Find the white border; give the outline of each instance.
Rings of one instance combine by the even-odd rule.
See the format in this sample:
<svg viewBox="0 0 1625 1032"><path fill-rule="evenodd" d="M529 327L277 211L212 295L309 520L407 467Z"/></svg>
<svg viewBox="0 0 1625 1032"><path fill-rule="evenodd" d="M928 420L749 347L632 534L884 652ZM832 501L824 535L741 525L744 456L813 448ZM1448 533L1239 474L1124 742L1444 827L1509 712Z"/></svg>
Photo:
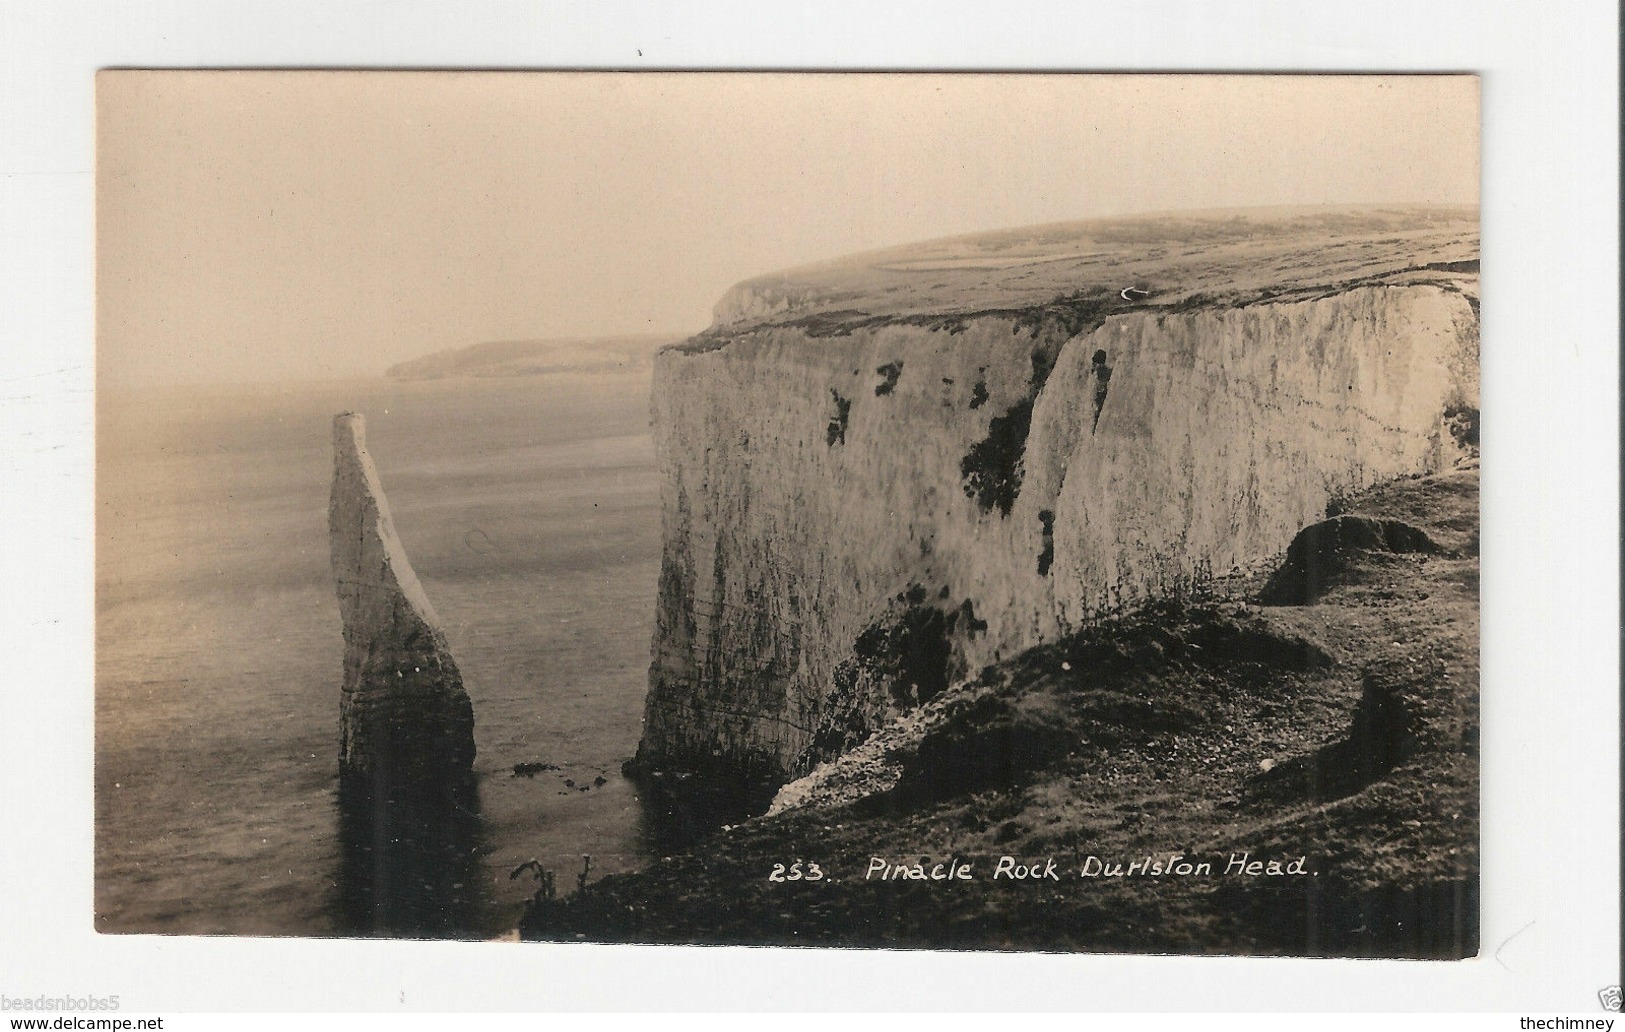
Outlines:
<svg viewBox="0 0 1625 1032"><path fill-rule="evenodd" d="M0 994L121 994L125 1011L680 1009L1535 1010L1596 1013L1595 990L1618 979L1618 405L1616 11L1608 2L1389 0L1316 6L1271 2L805 4L786 9L759 2L570 4L151 1L4 5L0 100L0 598L7 657L0 693ZM1466 70L1484 73L1484 502L1485 956L1462 964L493 945L96 936L90 929L93 388L92 313L93 71L116 66L759 67L1002 69Z"/></svg>

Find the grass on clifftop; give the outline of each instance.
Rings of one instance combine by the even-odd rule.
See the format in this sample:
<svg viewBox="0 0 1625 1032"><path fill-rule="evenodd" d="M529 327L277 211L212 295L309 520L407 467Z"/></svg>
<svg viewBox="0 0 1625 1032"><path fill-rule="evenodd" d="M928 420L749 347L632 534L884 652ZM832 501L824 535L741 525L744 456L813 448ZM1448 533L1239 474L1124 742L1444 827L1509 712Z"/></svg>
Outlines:
<svg viewBox="0 0 1625 1032"><path fill-rule="evenodd" d="M1444 282L1476 274L1479 249L1477 209L1433 206L1259 209L1156 214L1013 228L899 246L763 276L735 286L719 305L717 325L679 348L695 354L724 345L730 335L765 326L795 326L811 338L845 335L859 329L903 323L953 331L969 317L1061 308L1077 298L1100 299L1120 308L1177 311L1311 297L1359 283Z"/></svg>

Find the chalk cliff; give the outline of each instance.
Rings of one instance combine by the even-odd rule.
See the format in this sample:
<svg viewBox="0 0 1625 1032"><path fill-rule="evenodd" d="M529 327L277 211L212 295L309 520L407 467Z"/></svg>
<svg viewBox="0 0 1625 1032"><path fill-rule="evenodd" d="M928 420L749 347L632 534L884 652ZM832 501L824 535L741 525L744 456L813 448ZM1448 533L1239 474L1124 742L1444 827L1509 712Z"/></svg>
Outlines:
<svg viewBox="0 0 1625 1032"><path fill-rule="evenodd" d="M657 355L652 408L662 479L664 557L640 767L715 772L776 782L800 774L997 659L1058 637L1135 598L1178 589L1278 553L1334 499L1383 480L1448 467L1478 406L1477 214L1471 209L1386 209L1223 213L1040 227L890 250L741 284L719 303L713 329Z"/></svg>
<svg viewBox="0 0 1625 1032"><path fill-rule="evenodd" d="M334 468L329 517L331 559L343 623L345 651L341 706L340 772L346 788L364 791L376 799L452 792L469 778L475 751L472 708L437 618L409 562L395 530L378 474L366 447L363 416L346 413L334 418Z"/></svg>

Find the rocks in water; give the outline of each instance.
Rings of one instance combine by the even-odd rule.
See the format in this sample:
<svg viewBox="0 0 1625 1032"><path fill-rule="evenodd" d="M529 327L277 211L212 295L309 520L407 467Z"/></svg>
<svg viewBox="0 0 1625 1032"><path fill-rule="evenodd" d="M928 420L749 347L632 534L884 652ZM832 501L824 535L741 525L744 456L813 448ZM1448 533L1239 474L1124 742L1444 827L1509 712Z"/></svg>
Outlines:
<svg viewBox="0 0 1625 1032"><path fill-rule="evenodd" d="M545 771L556 771L560 769L557 765L550 763L537 761L539 762L523 762L516 764L512 767L512 776L531 778Z"/></svg>
<svg viewBox="0 0 1625 1032"><path fill-rule="evenodd" d="M438 621L398 538L375 466L366 448L363 416L346 413L335 417L333 435L335 465L329 516L331 557L343 622L345 649L341 711L340 774L346 790L380 800L456 793L470 781L475 749L471 703Z"/></svg>
<svg viewBox="0 0 1625 1032"><path fill-rule="evenodd" d="M1351 561L1361 553L1376 552L1426 554L1441 554L1444 550L1424 531L1403 521L1348 515L1341 515L1304 528L1291 543L1282 566L1271 578L1259 595L1258 602L1264 605L1306 605L1314 602L1349 569Z"/></svg>

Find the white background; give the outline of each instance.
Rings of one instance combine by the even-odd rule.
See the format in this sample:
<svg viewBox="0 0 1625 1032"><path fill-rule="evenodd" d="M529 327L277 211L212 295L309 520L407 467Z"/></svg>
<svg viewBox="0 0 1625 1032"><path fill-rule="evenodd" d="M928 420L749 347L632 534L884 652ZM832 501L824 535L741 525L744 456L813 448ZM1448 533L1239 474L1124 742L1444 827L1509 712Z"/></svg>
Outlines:
<svg viewBox="0 0 1625 1032"><path fill-rule="evenodd" d="M1461 1010L1598 1013L1595 991L1618 980L1618 442L1616 10L1606 2L1121 3L699 4L246 3L212 0L48 4L0 1L0 624L6 652L0 693L0 995L120 995L124 1012L597 1008ZM94 378L93 325L93 72L103 66L253 66L1472 71L1483 73L1484 955L1460 964L851 952L97 936L91 929Z"/></svg>

